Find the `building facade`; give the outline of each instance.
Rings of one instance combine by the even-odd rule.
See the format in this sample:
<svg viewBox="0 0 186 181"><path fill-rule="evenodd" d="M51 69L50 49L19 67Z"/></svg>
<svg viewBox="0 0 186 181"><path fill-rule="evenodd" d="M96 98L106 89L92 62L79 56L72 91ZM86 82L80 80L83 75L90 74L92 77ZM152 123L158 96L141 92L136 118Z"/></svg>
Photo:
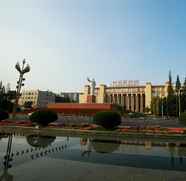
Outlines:
<svg viewBox="0 0 186 181"><path fill-rule="evenodd" d="M19 99L19 104L20 106L24 106L26 102L27 103L30 102L32 106L32 107L37 108L43 108L48 107L46 106L50 103L55 103L55 95L51 92L47 91L33 90L24 90L26 91L22 91L21 96Z"/></svg>
<svg viewBox="0 0 186 181"><path fill-rule="evenodd" d="M126 80L123 84L120 80L119 82L115 82L111 85L109 86L102 84L97 87L96 86L95 95L90 95L91 89L90 85L85 85L84 90L80 95L80 103L90 103L93 99L95 104L96 103L103 103L118 104L122 106L126 110L132 112L145 112L146 108L150 109L151 105L152 98L155 97L160 97L162 98L167 96L168 92L168 83L165 83L165 85L152 85L151 81L146 83L147 84L141 85L135 81L128 81L126 84Z"/></svg>
<svg viewBox="0 0 186 181"><path fill-rule="evenodd" d="M75 92L63 92L59 95L62 97L68 100L70 101L68 102L72 102L79 103L79 94L81 93Z"/></svg>

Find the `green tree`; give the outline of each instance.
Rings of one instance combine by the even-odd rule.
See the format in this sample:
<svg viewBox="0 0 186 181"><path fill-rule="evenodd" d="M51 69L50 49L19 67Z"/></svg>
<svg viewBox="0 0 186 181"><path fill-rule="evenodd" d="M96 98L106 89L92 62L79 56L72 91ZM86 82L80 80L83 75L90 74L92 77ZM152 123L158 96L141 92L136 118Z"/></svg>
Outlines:
<svg viewBox="0 0 186 181"><path fill-rule="evenodd" d="M5 92L5 88L2 83L2 80L0 83L0 109L4 110L5 111L12 112L13 107L13 103L9 100L8 95L9 94Z"/></svg>
<svg viewBox="0 0 186 181"><path fill-rule="evenodd" d="M175 88L176 92L176 113L178 117L179 114L179 98L180 94L181 84L179 77L179 75L177 75L176 84L176 90Z"/></svg>
<svg viewBox="0 0 186 181"><path fill-rule="evenodd" d="M181 112L182 112L186 111L186 76L185 78L182 89L181 100Z"/></svg>
<svg viewBox="0 0 186 181"><path fill-rule="evenodd" d="M159 97L153 97L152 99L151 106L151 110L152 114L156 115L160 115L160 101L161 101Z"/></svg>
<svg viewBox="0 0 186 181"><path fill-rule="evenodd" d="M181 87L181 83L179 77L179 75L177 75L176 84L176 92L180 92L179 91Z"/></svg>
<svg viewBox="0 0 186 181"><path fill-rule="evenodd" d="M186 94L186 76L183 84L182 91L182 92Z"/></svg>
<svg viewBox="0 0 186 181"><path fill-rule="evenodd" d="M50 123L55 121L59 118L58 117L57 113L51 110L47 109L43 109L39 110L31 114L30 117L29 117L32 122L38 124L40 126L46 126Z"/></svg>
<svg viewBox="0 0 186 181"><path fill-rule="evenodd" d="M167 104L167 115L170 116L175 116L177 115L176 110L176 97L174 93L172 82L172 78L171 71L169 71L169 76L168 87L168 91L167 102L166 100Z"/></svg>
<svg viewBox="0 0 186 181"><path fill-rule="evenodd" d="M174 92L172 82L172 78L171 71L169 71L169 75L168 88L168 95L170 96L174 95Z"/></svg>
<svg viewBox="0 0 186 181"><path fill-rule="evenodd" d="M113 129L117 127L117 126L121 124L121 116L118 112L112 111L100 111L102 112L97 112L93 119L93 121L94 123L103 127L106 129Z"/></svg>

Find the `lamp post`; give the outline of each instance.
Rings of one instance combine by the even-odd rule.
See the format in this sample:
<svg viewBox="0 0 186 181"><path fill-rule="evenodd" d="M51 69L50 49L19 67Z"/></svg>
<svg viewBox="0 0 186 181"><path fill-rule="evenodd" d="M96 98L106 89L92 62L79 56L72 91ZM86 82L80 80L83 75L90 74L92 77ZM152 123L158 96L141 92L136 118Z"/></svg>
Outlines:
<svg viewBox="0 0 186 181"><path fill-rule="evenodd" d="M162 119L164 116L164 97L162 97L161 102L161 107Z"/></svg>
<svg viewBox="0 0 186 181"><path fill-rule="evenodd" d="M23 77L26 72L27 74L30 70L30 68L29 64L26 64L26 60L24 59L23 58L22 65L20 65L18 61L15 66L16 69L19 73L19 80L17 82L16 91L16 95L15 102L13 110L13 117L14 119L15 115L18 104L19 99L22 86L24 86L23 80L24 82L25 80L25 78Z"/></svg>
<svg viewBox="0 0 186 181"><path fill-rule="evenodd" d="M179 89L179 118L181 114L181 89Z"/></svg>

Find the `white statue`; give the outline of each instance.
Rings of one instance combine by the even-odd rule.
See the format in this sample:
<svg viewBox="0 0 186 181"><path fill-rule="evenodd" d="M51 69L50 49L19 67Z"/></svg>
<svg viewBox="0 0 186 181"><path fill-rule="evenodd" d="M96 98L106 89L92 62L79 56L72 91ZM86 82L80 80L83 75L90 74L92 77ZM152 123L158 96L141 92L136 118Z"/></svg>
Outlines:
<svg viewBox="0 0 186 181"><path fill-rule="evenodd" d="M87 80L90 84L91 89L90 94L91 95L95 95L96 82L94 78L93 78L91 81L88 77Z"/></svg>

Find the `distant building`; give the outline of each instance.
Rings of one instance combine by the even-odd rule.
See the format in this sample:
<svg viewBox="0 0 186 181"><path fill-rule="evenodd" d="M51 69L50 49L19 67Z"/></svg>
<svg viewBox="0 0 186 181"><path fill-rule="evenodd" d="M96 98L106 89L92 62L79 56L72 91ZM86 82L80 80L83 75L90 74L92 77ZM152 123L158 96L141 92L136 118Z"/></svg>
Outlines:
<svg viewBox="0 0 186 181"><path fill-rule="evenodd" d="M80 93L76 92L64 92L59 95L64 98L64 102L72 102L79 103L79 97Z"/></svg>
<svg viewBox="0 0 186 181"><path fill-rule="evenodd" d="M127 110L133 112L145 112L145 108L149 108L150 110L152 98L155 97L161 97L159 98L166 97L168 94L168 82L163 85L153 85L149 82L148 82L144 85L140 85L138 81L114 81L112 85L109 86L102 84L98 86L100 87L96 87L95 91L95 95L90 94L91 90L89 89L91 89L90 85L85 85L84 90L82 94L80 94L80 103L103 103L116 104L120 105L126 109L124 110Z"/></svg>
<svg viewBox="0 0 186 181"><path fill-rule="evenodd" d="M60 95L59 94L55 94L55 103L63 103L64 102L64 98Z"/></svg>
<svg viewBox="0 0 186 181"><path fill-rule="evenodd" d="M26 102L27 103L31 103L32 107L37 108L43 108L47 107L47 104L51 103L55 103L55 96L52 92L48 91L32 90L24 90L26 91L22 91L21 96L19 99L19 104L20 106L24 106Z"/></svg>

